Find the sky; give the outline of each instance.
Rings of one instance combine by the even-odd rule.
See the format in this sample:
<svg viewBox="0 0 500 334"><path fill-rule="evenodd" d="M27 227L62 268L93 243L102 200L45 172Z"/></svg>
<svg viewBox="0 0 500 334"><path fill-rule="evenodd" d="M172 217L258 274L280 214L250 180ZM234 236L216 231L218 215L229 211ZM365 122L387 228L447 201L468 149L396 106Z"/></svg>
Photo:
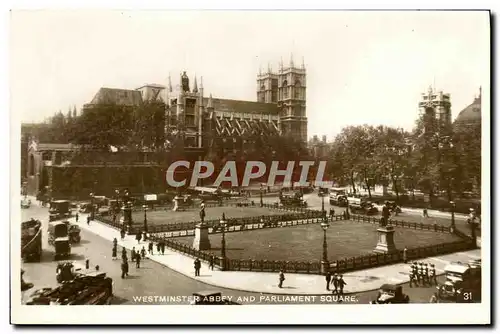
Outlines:
<svg viewBox="0 0 500 334"><path fill-rule="evenodd" d="M453 117L473 101L481 86L488 90L490 76L489 21L488 12L411 12L269 11L104 11L41 11L15 11L11 13L10 46L11 113L18 115L22 122L42 121L60 110L64 113L75 105L79 109L91 100L100 87L134 89L148 83L167 84L169 74L176 85L181 71L187 71L190 78L203 76L205 95L223 98L256 101L256 77L260 67L267 68L269 63L276 70L281 59L287 65L292 57L299 66L303 58L307 71L307 99L308 135L326 135L330 141L344 126L362 124L383 124L411 130L418 115L418 103L421 95L430 85L451 95Z"/></svg>

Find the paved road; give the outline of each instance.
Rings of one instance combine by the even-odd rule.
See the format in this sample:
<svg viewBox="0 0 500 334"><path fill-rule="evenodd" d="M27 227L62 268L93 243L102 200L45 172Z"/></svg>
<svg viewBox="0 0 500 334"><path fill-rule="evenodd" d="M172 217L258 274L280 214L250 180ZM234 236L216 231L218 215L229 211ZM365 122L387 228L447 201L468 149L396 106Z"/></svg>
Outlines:
<svg viewBox="0 0 500 334"><path fill-rule="evenodd" d="M232 296L233 300L239 297L246 298L250 303L252 297L257 302L266 303L281 303L278 295L276 300L271 300L274 296L217 288L197 281L176 272L155 262L147 260L141 263L141 269L136 269L134 264L130 265L130 277L126 279L120 279L120 261L111 259L111 243L97 235L86 231L82 231L82 243L72 248L72 260L83 261L88 258L92 266L99 265L114 281L114 291L115 297L112 304L145 304L149 302L134 302L134 296L190 296L194 291L211 290L221 291L224 296ZM46 232L48 212L47 208L40 208L35 205L29 209L22 210L22 221L32 218L39 219L43 222L43 255L40 263L23 263L26 281L36 284L34 288L29 290L22 295L24 300L37 288L56 286L55 274L57 262L53 260L53 249L48 245ZM436 288L416 288L410 289L406 283L403 285L405 293L409 294L412 302L426 303ZM353 295L357 303L367 303L375 298L378 293L373 291ZM314 303L332 303L337 304L337 299L321 300L318 296ZM189 304L187 299L177 304ZM302 303L299 301L291 302L290 303Z"/></svg>
<svg viewBox="0 0 500 334"><path fill-rule="evenodd" d="M83 261L88 258L92 266L99 265L114 281L114 294L117 296L113 302L114 304L133 303L133 296L153 295L164 296L190 296L194 291L209 290L216 290L221 291L225 294L235 296L258 296L259 294L235 291L217 288L201 283L176 272L155 262L147 260L141 263L141 269L136 269L134 264L130 263L130 278L121 279L120 260L111 260L111 243L104 239L90 232L82 231L82 244L72 247L72 260ZM23 267L25 271L25 280L35 284L35 287L24 294L25 299L33 291L38 288L56 286L55 274L57 262L53 260L53 249L48 245L46 233L47 227L48 209L34 206L30 209L22 210L22 217L23 221L33 217L43 221L43 255L40 263L24 263ZM121 248L118 253L121 254Z"/></svg>

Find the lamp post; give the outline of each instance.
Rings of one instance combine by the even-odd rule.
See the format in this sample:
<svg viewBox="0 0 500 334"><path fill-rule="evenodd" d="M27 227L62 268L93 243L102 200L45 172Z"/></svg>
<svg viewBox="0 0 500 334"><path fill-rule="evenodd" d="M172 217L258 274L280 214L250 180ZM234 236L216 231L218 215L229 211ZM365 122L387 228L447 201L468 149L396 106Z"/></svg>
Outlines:
<svg viewBox="0 0 500 334"><path fill-rule="evenodd" d="M322 228L324 232L323 245L323 254L321 264L321 274L325 274L330 270L329 266L330 267L328 259L327 246L327 241L326 232L329 227L329 225L326 220L327 219L323 219L323 221L321 224L321 228Z"/></svg>
<svg viewBox="0 0 500 334"><path fill-rule="evenodd" d="M454 201L450 201L451 211L451 224L450 228L454 231L456 227L455 224L455 211L456 205Z"/></svg>
<svg viewBox="0 0 500 334"><path fill-rule="evenodd" d="M321 194L322 202L322 209L321 207L322 215L324 218L325 214L324 199L325 198L324 194Z"/></svg>
<svg viewBox="0 0 500 334"><path fill-rule="evenodd" d="M263 207L263 194L262 183L260 186L260 207Z"/></svg>
<svg viewBox="0 0 500 334"><path fill-rule="evenodd" d="M91 220L94 220L95 216L94 199L94 193L91 192L89 195L90 195L91 201Z"/></svg>
<svg viewBox="0 0 500 334"><path fill-rule="evenodd" d="M148 207L145 203L143 206L144 214L144 232L147 233L148 233L147 217L147 213Z"/></svg>
<svg viewBox="0 0 500 334"><path fill-rule="evenodd" d="M222 229L221 249L221 256L224 260L226 257L226 248L225 231L227 223L225 217L225 213L223 213L222 218L220 222Z"/></svg>

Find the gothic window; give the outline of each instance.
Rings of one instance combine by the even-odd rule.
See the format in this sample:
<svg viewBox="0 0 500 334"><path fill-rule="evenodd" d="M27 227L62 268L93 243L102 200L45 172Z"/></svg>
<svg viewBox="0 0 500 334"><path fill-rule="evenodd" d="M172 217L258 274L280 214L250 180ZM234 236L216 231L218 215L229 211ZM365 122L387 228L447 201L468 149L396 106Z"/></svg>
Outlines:
<svg viewBox="0 0 500 334"><path fill-rule="evenodd" d="M35 174L35 160L33 155L30 155L29 162L29 175L32 176Z"/></svg>
<svg viewBox="0 0 500 334"><path fill-rule="evenodd" d="M295 93L295 99L300 99L300 96L301 84L299 80L298 79L295 83L295 90L294 95Z"/></svg>
<svg viewBox="0 0 500 334"><path fill-rule="evenodd" d="M284 81L283 82L283 98L286 99L288 98L288 84L286 80Z"/></svg>

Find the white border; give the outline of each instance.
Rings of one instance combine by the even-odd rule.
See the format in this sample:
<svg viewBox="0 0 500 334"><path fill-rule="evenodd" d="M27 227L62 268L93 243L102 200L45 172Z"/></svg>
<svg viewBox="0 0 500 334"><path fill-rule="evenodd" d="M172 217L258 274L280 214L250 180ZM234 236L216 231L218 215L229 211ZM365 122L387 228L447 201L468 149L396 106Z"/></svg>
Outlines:
<svg viewBox="0 0 500 334"><path fill-rule="evenodd" d="M13 323L77 324L239 324L433 324L474 324L489 323L491 318L490 314L489 275L483 275L483 303L470 305L460 304L408 305L404 307L393 306L349 305L334 306L312 305L262 305L223 307L196 307L192 313L191 308L180 306L162 306L62 307L38 307L18 306L18 293L12 293L12 319ZM343 4L312 0L305 2L287 1L288 8L333 8L338 9L349 8L353 9L428 8L440 9L449 7L437 1L397 2L382 5L367 1L350 1ZM164 8L169 9L207 8L207 4L202 1L177 1L165 6L164 1L106 1L89 0L70 2L74 6L78 2L78 8L138 8L137 4L146 9ZM488 223L490 219L485 214L489 212L490 186L489 168L490 162L488 141L490 132L488 126L483 126L483 191L483 220ZM19 174L19 115L12 115L11 122L1 122L2 126L11 125L11 145L6 147L5 152L12 148L10 158L12 175ZM241 2L211 1L208 8L254 8L269 9L282 7L279 3L253 0L241 5ZM67 1L17 1L9 7L16 8L60 8L67 5ZM490 274L486 264L490 263L490 240L484 237L490 234L490 224L483 225L482 255L486 274ZM483 88L483 124L488 125L490 117L488 113L490 100L489 79L485 78ZM473 2L448 2L455 8L490 8L494 2L478 1ZM0 203L8 203L9 198L16 198L19 193L18 177L13 175L10 195L1 198ZM19 230L14 228L11 235L13 241L11 247L13 259L19 258ZM19 291L19 261L12 263L12 291ZM19 216L19 207L16 200L11 205L11 226L18 226ZM4 190L9 183L8 172L3 170L2 176L7 179ZM6 116L9 104L4 104L2 116ZM8 66L1 73L8 73ZM6 127L2 133L9 133ZM9 236L8 231L4 236Z"/></svg>

